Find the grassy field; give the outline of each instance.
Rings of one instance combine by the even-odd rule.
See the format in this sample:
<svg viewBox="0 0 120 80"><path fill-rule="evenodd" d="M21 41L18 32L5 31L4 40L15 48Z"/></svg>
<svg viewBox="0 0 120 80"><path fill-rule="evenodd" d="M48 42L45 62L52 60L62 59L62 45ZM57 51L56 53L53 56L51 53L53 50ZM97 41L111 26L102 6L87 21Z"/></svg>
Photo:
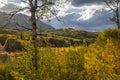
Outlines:
<svg viewBox="0 0 120 80"><path fill-rule="evenodd" d="M26 47L26 51L6 52L5 51L3 56L1 53L2 58L1 56L0 60L1 58L0 67L0 80L119 80L120 78L120 39L119 34L120 36L120 30L113 29L109 29L100 33L95 42L89 45L84 44L84 45L77 46L63 47L40 47L38 53L39 57L38 59L39 69L36 73L33 68L32 63L33 48L31 45L27 45ZM20 41L23 42L24 44L24 41Z"/></svg>

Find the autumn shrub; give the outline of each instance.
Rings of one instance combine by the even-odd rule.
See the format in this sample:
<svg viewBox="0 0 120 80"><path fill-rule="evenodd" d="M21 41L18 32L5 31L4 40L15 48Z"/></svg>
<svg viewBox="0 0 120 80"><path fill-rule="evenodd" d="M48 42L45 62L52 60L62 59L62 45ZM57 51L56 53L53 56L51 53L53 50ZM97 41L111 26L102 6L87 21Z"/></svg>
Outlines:
<svg viewBox="0 0 120 80"><path fill-rule="evenodd" d="M87 74L87 80L119 80L120 76L120 53L119 55L120 51L119 49L116 45L112 39L108 39L105 46L103 47L102 47L98 45L92 45L88 47L88 51L85 54L85 68L87 72L88 76Z"/></svg>
<svg viewBox="0 0 120 80"><path fill-rule="evenodd" d="M26 52L22 53L25 55L21 56L17 56L16 58L13 58L13 61L10 63L8 63L7 67L10 69L8 70L12 76L13 76L14 80L32 80L33 76L35 75L31 60L32 58L30 53L29 56Z"/></svg>
<svg viewBox="0 0 120 80"><path fill-rule="evenodd" d="M101 46L102 48L105 44L106 45L108 39L114 39L112 40L116 43L117 41L117 45L119 43L120 39L120 29L108 29L106 30L102 32L101 32L96 41L96 44Z"/></svg>
<svg viewBox="0 0 120 80"><path fill-rule="evenodd" d="M8 73L4 63L0 62L0 80L14 80L12 76L9 72Z"/></svg>
<svg viewBox="0 0 120 80"><path fill-rule="evenodd" d="M37 72L35 70L32 64L32 54L34 54L32 46L28 51L29 52L23 52L24 55L13 58L13 59L12 63L9 63L9 67L8 65L9 71L14 78L16 80L47 80L86 80L85 77L87 73L86 72L84 66L84 53L83 55L80 51L82 50L78 50L81 48L67 48L53 49L49 47L45 48L41 48L41 50L39 50L38 57L38 64L39 68Z"/></svg>
<svg viewBox="0 0 120 80"><path fill-rule="evenodd" d="M87 80L119 80L120 78L120 60L119 39L120 39L119 36L120 32L119 32L120 30L114 29L110 29L103 31L98 37L96 43L87 47L87 52L85 54L85 68L87 72L88 76L87 74Z"/></svg>
<svg viewBox="0 0 120 80"><path fill-rule="evenodd" d="M10 74L14 77L15 80L119 80L120 78L120 50L118 44L119 46L119 37L115 35L117 35L119 30L113 29L109 29L111 30L106 30L101 33L97 39L96 43L88 46L71 47L65 48L57 48L45 47L39 48L38 53L38 65L39 67L37 73L35 70L32 63L33 53L34 55L34 50L32 46L29 46L27 52L20 52L24 55L13 58L13 59L12 63L8 62L9 66L8 66Z"/></svg>
<svg viewBox="0 0 120 80"><path fill-rule="evenodd" d="M64 41L66 40L60 39L50 38L48 41L49 45L52 47L66 47L70 45Z"/></svg>
<svg viewBox="0 0 120 80"><path fill-rule="evenodd" d="M0 80L4 79L4 74L5 68L3 63L0 63Z"/></svg>
<svg viewBox="0 0 120 80"><path fill-rule="evenodd" d="M39 38L37 42L39 47L44 47L48 46L48 43L46 38L44 37L40 37L40 40Z"/></svg>
<svg viewBox="0 0 120 80"><path fill-rule="evenodd" d="M24 46L19 42L15 39L7 39L4 46L4 49L8 52L20 51L24 50Z"/></svg>
<svg viewBox="0 0 120 80"><path fill-rule="evenodd" d="M7 35L3 35L1 36L0 37L0 42L2 46L6 43L5 42L8 38L8 36Z"/></svg>
<svg viewBox="0 0 120 80"><path fill-rule="evenodd" d="M9 55L5 53L4 54L0 54L0 60L1 62L5 62L9 59Z"/></svg>
<svg viewBox="0 0 120 80"><path fill-rule="evenodd" d="M67 73L65 74L66 76L65 80L86 80L86 75L87 75L86 71L84 67L84 53L82 53L82 50L84 50L84 48L80 48L74 47L76 48L70 48L66 54L66 57L63 58L66 58L66 67Z"/></svg>

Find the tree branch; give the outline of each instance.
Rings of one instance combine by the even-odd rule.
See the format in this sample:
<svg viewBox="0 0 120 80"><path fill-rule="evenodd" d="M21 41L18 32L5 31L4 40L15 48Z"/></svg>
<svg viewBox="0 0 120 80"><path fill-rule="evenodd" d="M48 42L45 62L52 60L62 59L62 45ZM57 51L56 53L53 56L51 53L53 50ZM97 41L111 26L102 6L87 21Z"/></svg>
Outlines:
<svg viewBox="0 0 120 80"><path fill-rule="evenodd" d="M27 9L31 9L29 7L25 7L16 11L10 12L11 18L19 12Z"/></svg>

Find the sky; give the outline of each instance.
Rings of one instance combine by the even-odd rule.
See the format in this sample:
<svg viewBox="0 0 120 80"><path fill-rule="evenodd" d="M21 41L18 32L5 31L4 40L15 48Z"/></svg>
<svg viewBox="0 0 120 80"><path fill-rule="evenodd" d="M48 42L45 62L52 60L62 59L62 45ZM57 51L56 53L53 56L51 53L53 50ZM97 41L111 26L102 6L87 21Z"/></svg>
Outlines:
<svg viewBox="0 0 120 80"><path fill-rule="evenodd" d="M111 22L110 19L114 14L113 13L105 4L106 3L102 2L104 0L67 0L71 3L67 4L69 3L64 3L64 7L59 8L58 10L60 10L58 14L58 17L59 15L61 21L57 21L57 19L56 18L52 18L50 22L47 24L49 24L56 28L64 28L69 27L77 29L85 30L90 31L99 31L109 28L114 28L116 27L114 22ZM27 5L25 4L19 0L0 0L0 5L1 3L0 10L1 11L3 11L8 12L13 11L21 7L25 7Z"/></svg>

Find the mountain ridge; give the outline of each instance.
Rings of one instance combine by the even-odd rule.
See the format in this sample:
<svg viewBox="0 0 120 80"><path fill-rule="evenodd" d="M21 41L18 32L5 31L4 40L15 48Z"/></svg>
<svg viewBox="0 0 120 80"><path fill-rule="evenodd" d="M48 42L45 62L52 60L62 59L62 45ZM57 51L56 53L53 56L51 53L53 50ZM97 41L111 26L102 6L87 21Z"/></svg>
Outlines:
<svg viewBox="0 0 120 80"><path fill-rule="evenodd" d="M31 29L31 26L30 17L24 14L20 13L17 14L11 17L10 15L4 12L0 12L0 27L14 28L17 29L29 29L27 28ZM50 25L45 23L42 21L38 20L37 23L37 28L43 30L41 31L48 30L52 30L56 28L54 28Z"/></svg>

